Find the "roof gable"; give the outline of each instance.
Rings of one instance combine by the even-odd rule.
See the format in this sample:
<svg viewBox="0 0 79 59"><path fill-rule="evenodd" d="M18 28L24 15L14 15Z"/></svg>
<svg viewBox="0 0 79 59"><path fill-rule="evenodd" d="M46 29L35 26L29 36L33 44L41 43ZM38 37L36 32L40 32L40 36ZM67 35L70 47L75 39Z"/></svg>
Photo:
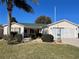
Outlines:
<svg viewBox="0 0 79 59"><path fill-rule="evenodd" d="M55 25L62 22L66 22L72 25L77 26L79 25L77 24L76 24L66 19L62 19L64 20L61 20L51 24L48 24L48 26Z"/></svg>

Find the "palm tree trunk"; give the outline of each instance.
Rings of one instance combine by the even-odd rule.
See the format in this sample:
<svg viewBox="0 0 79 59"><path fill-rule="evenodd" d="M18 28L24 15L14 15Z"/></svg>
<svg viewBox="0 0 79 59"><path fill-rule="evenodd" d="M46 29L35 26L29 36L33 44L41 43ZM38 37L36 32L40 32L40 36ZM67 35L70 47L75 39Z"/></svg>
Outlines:
<svg viewBox="0 0 79 59"><path fill-rule="evenodd" d="M12 35L11 34L11 11L8 11L8 36Z"/></svg>
<svg viewBox="0 0 79 59"><path fill-rule="evenodd" d="M11 40L11 23L12 13L12 9L13 5L12 4L12 0L8 0L7 5L8 17L8 32L9 40Z"/></svg>

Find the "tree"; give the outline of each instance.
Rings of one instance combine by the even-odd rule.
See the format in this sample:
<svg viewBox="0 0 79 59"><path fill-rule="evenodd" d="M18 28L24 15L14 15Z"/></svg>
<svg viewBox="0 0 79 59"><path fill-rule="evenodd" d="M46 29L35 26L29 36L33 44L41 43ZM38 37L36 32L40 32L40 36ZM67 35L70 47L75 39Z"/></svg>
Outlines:
<svg viewBox="0 0 79 59"><path fill-rule="evenodd" d="M51 18L46 16L40 16L36 19L35 23L40 24L48 24L52 23Z"/></svg>
<svg viewBox="0 0 79 59"><path fill-rule="evenodd" d="M17 23L18 22L15 17L12 17L11 19L11 23L15 23L13 22Z"/></svg>
<svg viewBox="0 0 79 59"><path fill-rule="evenodd" d="M32 8L29 4L28 5L26 0L0 0L1 3L3 3L1 4L6 3L8 15L8 36L12 35L11 34L11 24L12 12L13 6L15 6L22 9L27 12L33 12L33 10ZM35 1L34 0L34 2L35 2ZM36 2L37 2L37 1L36 0Z"/></svg>

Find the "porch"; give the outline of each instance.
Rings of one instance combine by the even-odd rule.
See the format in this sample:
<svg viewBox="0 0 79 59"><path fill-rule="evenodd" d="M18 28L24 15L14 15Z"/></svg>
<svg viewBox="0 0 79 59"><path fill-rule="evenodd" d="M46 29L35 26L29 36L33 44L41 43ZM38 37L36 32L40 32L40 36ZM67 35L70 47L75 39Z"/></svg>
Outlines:
<svg viewBox="0 0 79 59"><path fill-rule="evenodd" d="M35 35L41 31L41 29L37 28L24 28L24 38L32 37L31 36L31 35Z"/></svg>

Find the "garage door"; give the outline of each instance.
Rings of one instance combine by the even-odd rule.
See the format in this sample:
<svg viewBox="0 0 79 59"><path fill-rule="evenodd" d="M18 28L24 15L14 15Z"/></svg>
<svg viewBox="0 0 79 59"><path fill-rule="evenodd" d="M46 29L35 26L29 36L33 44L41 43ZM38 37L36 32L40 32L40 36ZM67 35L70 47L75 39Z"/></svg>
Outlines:
<svg viewBox="0 0 79 59"><path fill-rule="evenodd" d="M75 38L75 29L61 29L61 38Z"/></svg>
<svg viewBox="0 0 79 59"><path fill-rule="evenodd" d="M52 29L52 35L53 35L55 39L59 39L68 38L75 38L75 29Z"/></svg>

